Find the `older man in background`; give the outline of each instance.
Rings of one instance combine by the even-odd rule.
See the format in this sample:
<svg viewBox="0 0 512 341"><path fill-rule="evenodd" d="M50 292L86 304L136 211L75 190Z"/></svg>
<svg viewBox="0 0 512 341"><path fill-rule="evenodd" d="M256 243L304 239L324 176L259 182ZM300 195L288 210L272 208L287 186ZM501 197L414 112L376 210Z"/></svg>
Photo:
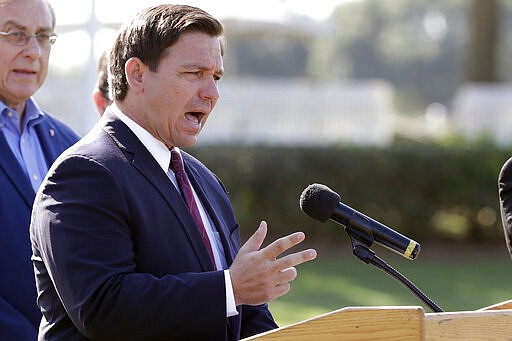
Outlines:
<svg viewBox="0 0 512 341"><path fill-rule="evenodd" d="M41 110L31 96L40 88L46 78L51 47L55 40L55 14L49 3L44 0L0 0L0 195L0 250L3 254L0 258L0 340L36 340L41 314L36 304L36 292L29 236L29 226L32 206L36 192L50 165L64 150L78 140L78 136L70 129L62 123Z"/></svg>

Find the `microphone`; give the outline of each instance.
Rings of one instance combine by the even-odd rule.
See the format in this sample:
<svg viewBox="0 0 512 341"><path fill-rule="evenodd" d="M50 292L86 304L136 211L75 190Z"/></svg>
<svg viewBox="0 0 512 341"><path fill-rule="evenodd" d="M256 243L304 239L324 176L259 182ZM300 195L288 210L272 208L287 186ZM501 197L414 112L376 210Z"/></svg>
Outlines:
<svg viewBox="0 0 512 341"><path fill-rule="evenodd" d="M301 210L312 218L323 223L330 219L344 226L349 235L357 239L369 247L374 241L379 244L411 260L416 258L420 251L420 244L408 238L386 226L342 203L339 195L328 187L321 184L311 184L302 193L300 197L300 206Z"/></svg>

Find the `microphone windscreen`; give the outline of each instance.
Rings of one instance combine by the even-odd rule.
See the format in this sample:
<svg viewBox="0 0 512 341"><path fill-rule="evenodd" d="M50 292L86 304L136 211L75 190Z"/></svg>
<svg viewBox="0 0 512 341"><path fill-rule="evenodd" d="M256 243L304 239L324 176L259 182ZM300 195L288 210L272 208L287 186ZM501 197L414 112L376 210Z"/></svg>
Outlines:
<svg viewBox="0 0 512 341"><path fill-rule="evenodd" d="M333 214L335 209L341 200L340 196L325 185L319 184L311 184L303 191L300 197L300 206L301 210L312 218L323 223L327 221Z"/></svg>

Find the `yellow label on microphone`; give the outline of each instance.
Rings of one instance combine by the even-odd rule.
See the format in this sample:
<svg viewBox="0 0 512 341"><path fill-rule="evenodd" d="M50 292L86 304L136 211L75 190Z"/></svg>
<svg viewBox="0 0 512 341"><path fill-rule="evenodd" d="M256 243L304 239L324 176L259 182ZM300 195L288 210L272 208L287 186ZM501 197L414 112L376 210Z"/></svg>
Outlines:
<svg viewBox="0 0 512 341"><path fill-rule="evenodd" d="M417 244L415 241L411 240L409 244L404 253L404 255L405 257L410 258L411 255L415 248Z"/></svg>

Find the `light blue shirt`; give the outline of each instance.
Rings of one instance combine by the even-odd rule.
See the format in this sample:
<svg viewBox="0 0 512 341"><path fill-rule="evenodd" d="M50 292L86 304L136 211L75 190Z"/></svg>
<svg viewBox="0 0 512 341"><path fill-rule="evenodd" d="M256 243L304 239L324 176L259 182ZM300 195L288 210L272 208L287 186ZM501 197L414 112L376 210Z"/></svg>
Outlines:
<svg viewBox="0 0 512 341"><path fill-rule="evenodd" d="M31 98L26 101L24 118L20 128L20 114L8 107L4 103L0 101L0 130L4 135L9 146L29 180L36 193L48 170L48 165L34 127L43 119L44 114L39 108L33 99Z"/></svg>

